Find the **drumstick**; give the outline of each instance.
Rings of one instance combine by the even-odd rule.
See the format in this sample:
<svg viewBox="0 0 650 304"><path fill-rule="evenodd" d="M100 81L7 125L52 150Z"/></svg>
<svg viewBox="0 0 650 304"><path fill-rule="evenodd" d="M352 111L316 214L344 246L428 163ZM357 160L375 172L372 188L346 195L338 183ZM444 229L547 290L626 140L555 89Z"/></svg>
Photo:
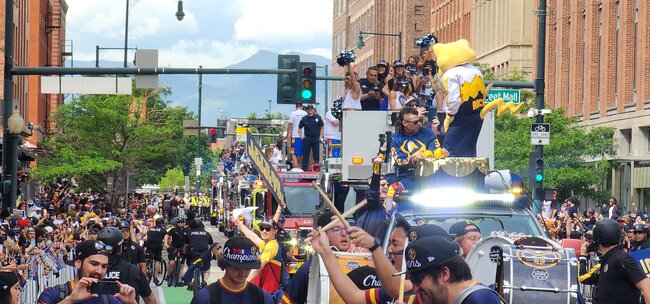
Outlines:
<svg viewBox="0 0 650 304"><path fill-rule="evenodd" d="M364 199L364 200L357 204L353 207L348 210L341 215L344 218L351 215L367 204L367 200ZM332 228L336 223L336 221L333 221L322 227L323 232L324 231L325 231ZM305 240L308 242L312 241L314 237L310 237Z"/></svg>
<svg viewBox="0 0 650 304"><path fill-rule="evenodd" d="M410 295L409 299L407 303L408 304L413 304L416 298L416 296L414 295Z"/></svg>
<svg viewBox="0 0 650 304"><path fill-rule="evenodd" d="M318 191L323 199L326 203L332 210L339 219L344 225L346 229L350 227L350 225L347 221L338 210L333 203L316 182L312 182L312 186Z"/></svg>

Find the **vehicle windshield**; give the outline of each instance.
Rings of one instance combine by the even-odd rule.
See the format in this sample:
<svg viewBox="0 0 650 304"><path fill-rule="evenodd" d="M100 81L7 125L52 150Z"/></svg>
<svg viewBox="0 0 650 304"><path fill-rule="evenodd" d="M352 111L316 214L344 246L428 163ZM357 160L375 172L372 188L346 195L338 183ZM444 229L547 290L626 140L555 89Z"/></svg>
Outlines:
<svg viewBox="0 0 650 304"><path fill-rule="evenodd" d="M465 214L455 214L451 215L447 214L419 216L408 216L407 220L413 224L417 225L426 224L436 224L448 231L451 225L457 222L468 220L476 224L480 228L482 236L488 236L495 232L509 234L521 234L529 236L534 236L543 237L545 236L536 223L533 217L528 214L494 215L488 214L476 214L469 213Z"/></svg>
<svg viewBox="0 0 650 304"><path fill-rule="evenodd" d="M316 210L316 207L320 205L320 196L317 190L310 186L284 186L284 193L287 206L286 215L306 215L310 216L314 214Z"/></svg>

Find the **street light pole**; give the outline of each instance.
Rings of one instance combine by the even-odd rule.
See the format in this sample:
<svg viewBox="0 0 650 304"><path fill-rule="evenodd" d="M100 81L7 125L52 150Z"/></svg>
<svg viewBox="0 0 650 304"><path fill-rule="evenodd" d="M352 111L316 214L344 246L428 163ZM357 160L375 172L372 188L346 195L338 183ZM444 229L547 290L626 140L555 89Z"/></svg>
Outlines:
<svg viewBox="0 0 650 304"><path fill-rule="evenodd" d="M546 26L546 0L540 0L537 13L538 19L538 35L537 64L537 73L535 81L536 100L535 105L537 110L536 123L544 123L544 118L541 110L544 109L545 69L545 48ZM539 213L539 206L543 199L543 186L542 188L534 189L534 198L535 202L533 209L534 214ZM539 153L539 157L543 159L543 145L535 145L535 152ZM536 170L532 166L529 170ZM540 185L543 185L543 181L540 181Z"/></svg>
<svg viewBox="0 0 650 304"><path fill-rule="evenodd" d="M125 33L124 52L124 67L127 67L127 61L128 41L128 34L129 14L129 0L126 0L126 10Z"/></svg>
<svg viewBox="0 0 650 304"><path fill-rule="evenodd" d="M199 128L197 130L197 158L201 158L201 144L200 146L201 140L201 125L202 91L202 73L199 73L198 96L198 124ZM200 191L201 181L200 176L201 175L197 174L196 188L196 192L199 193ZM201 171L200 165L197 162L196 167L197 173ZM201 70L203 66L199 66L199 70Z"/></svg>
<svg viewBox="0 0 650 304"><path fill-rule="evenodd" d="M4 83L3 94L4 100L3 113L3 134L2 157L3 195L2 208L11 212L15 208L17 191L17 139L18 135L13 135L9 130L9 118L13 110L13 82L12 76L14 45L14 27L13 23L14 5L14 0L5 0L5 38L4 61Z"/></svg>

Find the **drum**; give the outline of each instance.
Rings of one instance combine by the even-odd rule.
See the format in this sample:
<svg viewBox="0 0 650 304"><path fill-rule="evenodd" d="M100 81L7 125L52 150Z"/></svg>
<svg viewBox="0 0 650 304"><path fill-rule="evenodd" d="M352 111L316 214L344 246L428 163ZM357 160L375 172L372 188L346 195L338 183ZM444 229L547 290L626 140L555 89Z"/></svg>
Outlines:
<svg viewBox="0 0 650 304"><path fill-rule="evenodd" d="M311 264L308 290L307 303L336 303L345 304L336 291L329 279L329 275L319 256L315 255ZM375 267L370 253L359 253L335 252L336 257L340 268L347 274L354 270L358 269L364 266ZM372 277L367 280L372 281Z"/></svg>
<svg viewBox="0 0 650 304"><path fill-rule="evenodd" d="M497 287L509 303L525 303L529 304L544 303L578 303L578 262L574 250L559 247L552 243L548 243L548 246L502 245L502 251L499 257L499 266L498 273L503 276L503 283Z"/></svg>
<svg viewBox="0 0 650 304"><path fill-rule="evenodd" d="M467 255L465 259L470 268L474 280L476 280L487 286L496 283L497 264L500 252L502 251L502 245L509 245L514 244L512 240L508 238L500 236L491 236L484 238L474 245Z"/></svg>

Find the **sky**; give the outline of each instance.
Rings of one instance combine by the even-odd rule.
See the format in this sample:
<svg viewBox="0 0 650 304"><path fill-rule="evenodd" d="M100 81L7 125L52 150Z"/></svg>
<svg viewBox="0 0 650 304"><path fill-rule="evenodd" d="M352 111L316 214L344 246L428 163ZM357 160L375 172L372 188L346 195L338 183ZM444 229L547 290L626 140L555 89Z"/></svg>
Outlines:
<svg viewBox="0 0 650 304"><path fill-rule="evenodd" d="M185 16L181 22L176 19L178 0L130 0L128 47L159 49L159 67L193 67L201 65L208 68L219 68L242 61L262 49L280 53L292 51L331 57L332 0L183 0ZM74 42L74 61L94 61L96 46L103 48L124 48L126 0L66 0L69 7L66 18L66 39ZM100 60L123 61L123 50L100 50ZM132 65L134 51L129 51L128 60Z"/></svg>

